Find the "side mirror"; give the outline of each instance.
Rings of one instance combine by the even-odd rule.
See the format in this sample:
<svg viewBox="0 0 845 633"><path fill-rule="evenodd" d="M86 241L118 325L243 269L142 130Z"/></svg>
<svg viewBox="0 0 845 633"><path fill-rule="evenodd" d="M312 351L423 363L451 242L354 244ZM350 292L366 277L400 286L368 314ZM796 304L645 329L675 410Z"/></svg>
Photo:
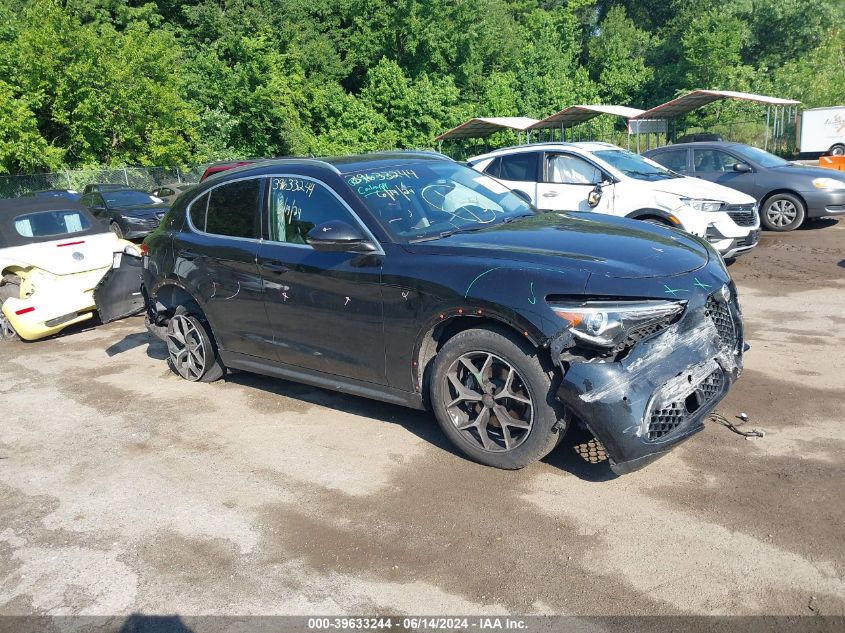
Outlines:
<svg viewBox="0 0 845 633"><path fill-rule="evenodd" d="M318 251L327 252L370 252L376 250L374 245L367 238L359 228L341 221L330 221L318 225L309 230L306 236L306 243Z"/></svg>
<svg viewBox="0 0 845 633"><path fill-rule="evenodd" d="M752 171L751 166L745 163L736 163L733 167L733 171L740 173L748 173Z"/></svg>
<svg viewBox="0 0 845 633"><path fill-rule="evenodd" d="M594 189L589 192L587 199L588 204L590 208L594 208L600 203L603 193L601 184L597 184Z"/></svg>

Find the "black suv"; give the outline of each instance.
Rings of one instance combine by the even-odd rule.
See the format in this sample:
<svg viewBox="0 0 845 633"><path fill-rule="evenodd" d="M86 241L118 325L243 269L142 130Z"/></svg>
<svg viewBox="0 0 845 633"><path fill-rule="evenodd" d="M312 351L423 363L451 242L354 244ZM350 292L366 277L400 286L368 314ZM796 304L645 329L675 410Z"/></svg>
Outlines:
<svg viewBox="0 0 845 633"><path fill-rule="evenodd" d="M227 171L179 198L158 229L145 240L143 287L151 330L167 341L170 367L188 381L213 381L223 376L226 367L261 373L421 409L431 408L444 432L461 451L484 464L518 469L548 454L571 423L581 421L604 444L613 469L620 474L643 466L696 432L741 371L743 346L741 317L734 287L719 255L706 242L684 233L631 220L586 214L540 213L496 181L437 154L401 152L330 159L277 159Z"/></svg>

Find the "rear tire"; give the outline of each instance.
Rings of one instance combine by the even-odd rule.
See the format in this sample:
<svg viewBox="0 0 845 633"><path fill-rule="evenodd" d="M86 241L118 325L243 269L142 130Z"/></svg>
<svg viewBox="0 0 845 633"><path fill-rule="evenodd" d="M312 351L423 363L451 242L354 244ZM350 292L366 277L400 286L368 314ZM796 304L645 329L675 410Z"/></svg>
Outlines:
<svg viewBox="0 0 845 633"><path fill-rule="evenodd" d="M113 221L109 226L110 230L120 239L124 239L124 233L122 229L118 223Z"/></svg>
<svg viewBox="0 0 845 633"><path fill-rule="evenodd" d="M831 147L829 151L829 155L834 156L845 156L845 145L841 144L836 144Z"/></svg>
<svg viewBox="0 0 845 633"><path fill-rule="evenodd" d="M4 302L9 298L20 298L20 279L17 275L11 274L6 274L0 280L0 341L16 341L21 339L1 309Z"/></svg>
<svg viewBox="0 0 845 633"><path fill-rule="evenodd" d="M226 370L219 357L216 344L207 325L195 315L188 313L181 305L168 323L166 339L168 350L168 364L175 373L184 379L193 382L212 382L221 378Z"/></svg>
<svg viewBox="0 0 845 633"><path fill-rule="evenodd" d="M0 310L0 341L6 342L17 341L21 339L3 312Z"/></svg>
<svg viewBox="0 0 845 633"><path fill-rule="evenodd" d="M542 366L535 348L505 330L481 328L460 332L446 342L434 359L430 383L430 398L437 421L446 435L459 450L475 461L501 469L520 469L545 456L556 446L566 429L566 422L557 404L550 375Z"/></svg>
<svg viewBox="0 0 845 633"><path fill-rule="evenodd" d="M767 229L778 232L787 232L798 228L803 222L806 216L805 204L797 196L787 193L780 193L772 196L766 200L760 214L761 222Z"/></svg>

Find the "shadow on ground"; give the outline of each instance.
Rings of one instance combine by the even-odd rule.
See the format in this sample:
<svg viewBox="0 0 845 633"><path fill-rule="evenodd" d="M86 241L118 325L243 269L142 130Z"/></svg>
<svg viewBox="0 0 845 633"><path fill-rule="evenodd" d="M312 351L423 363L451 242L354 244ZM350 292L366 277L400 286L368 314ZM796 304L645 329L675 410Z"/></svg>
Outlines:
<svg viewBox="0 0 845 633"><path fill-rule="evenodd" d="M229 371L225 378L226 382L350 414L399 425L426 442L444 451L463 459L468 459L453 446L441 431L431 413L289 381L241 371ZM606 481L616 478L610 468L603 448L589 432L574 425L565 435L558 446L541 461L588 481ZM148 332L136 332L126 336L106 349L109 358L146 344L146 352L149 357L158 360L165 360L168 354L166 344Z"/></svg>

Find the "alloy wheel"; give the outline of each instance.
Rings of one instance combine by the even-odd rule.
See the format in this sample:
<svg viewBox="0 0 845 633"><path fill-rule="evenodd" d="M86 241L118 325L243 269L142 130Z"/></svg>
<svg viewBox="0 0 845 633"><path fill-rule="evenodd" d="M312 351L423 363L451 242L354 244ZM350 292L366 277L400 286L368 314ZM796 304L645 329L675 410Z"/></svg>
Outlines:
<svg viewBox="0 0 845 633"><path fill-rule="evenodd" d="M503 359L489 352L473 351L464 354L454 361L445 375L444 406L452 422L465 439L483 450L497 452L511 451L521 445L531 433L534 416L534 408L528 389L518 371Z"/></svg>
<svg viewBox="0 0 845 633"><path fill-rule="evenodd" d="M784 227L794 222L799 212L794 204L790 200L782 199L772 202L767 211L767 216L770 222L775 226Z"/></svg>
<svg viewBox="0 0 845 633"><path fill-rule="evenodd" d="M167 345L172 365L178 374L183 378L190 381L197 381L204 375L206 367L206 359L205 348L203 344L203 335L191 319L184 315L175 315L170 319L167 332Z"/></svg>

